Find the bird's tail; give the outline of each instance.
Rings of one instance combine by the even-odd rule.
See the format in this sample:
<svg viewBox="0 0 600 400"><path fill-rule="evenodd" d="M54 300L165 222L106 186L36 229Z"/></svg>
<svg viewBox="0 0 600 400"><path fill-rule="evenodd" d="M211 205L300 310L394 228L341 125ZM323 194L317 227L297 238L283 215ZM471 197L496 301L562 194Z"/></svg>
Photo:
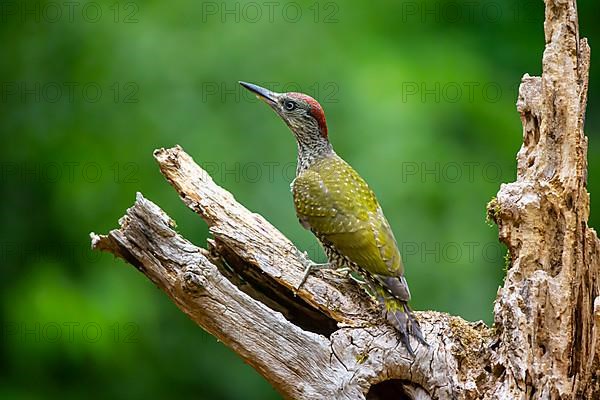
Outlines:
<svg viewBox="0 0 600 400"><path fill-rule="evenodd" d="M410 298L410 294L407 283L403 276L398 277L378 277L379 284L375 294L382 307L383 315L390 324L394 326L399 333L402 341L409 353L414 356L414 352L410 343L410 336L414 336L419 342L426 346L428 345L424 339L418 322L408 304Z"/></svg>
<svg viewBox="0 0 600 400"><path fill-rule="evenodd" d="M428 347L428 343L424 340L419 323L418 322L409 306L406 302L393 298L386 298L383 302L383 314L387 321L399 332L401 340L409 353L414 357L414 352L410 342L410 336L414 336L419 342Z"/></svg>

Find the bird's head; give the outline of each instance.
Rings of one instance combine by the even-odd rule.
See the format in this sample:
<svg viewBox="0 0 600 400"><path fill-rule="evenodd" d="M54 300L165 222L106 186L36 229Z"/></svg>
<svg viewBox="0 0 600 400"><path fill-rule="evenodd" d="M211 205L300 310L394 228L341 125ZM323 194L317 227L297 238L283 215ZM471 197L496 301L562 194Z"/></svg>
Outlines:
<svg viewBox="0 0 600 400"><path fill-rule="evenodd" d="M244 82L238 82L245 88L257 95L257 97L266 103L281 117L293 132L299 144L311 146L318 146L328 142L328 132L324 113L322 108L316 100L306 94L294 92L281 93L277 93L256 85Z"/></svg>

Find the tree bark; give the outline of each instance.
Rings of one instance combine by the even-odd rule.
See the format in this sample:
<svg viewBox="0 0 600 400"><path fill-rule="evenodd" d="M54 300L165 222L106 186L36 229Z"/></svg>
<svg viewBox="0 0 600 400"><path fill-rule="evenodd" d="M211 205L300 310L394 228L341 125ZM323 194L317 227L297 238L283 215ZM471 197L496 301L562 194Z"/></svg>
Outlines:
<svg viewBox="0 0 600 400"><path fill-rule="evenodd" d="M311 275L299 291L294 290L301 280L304 257L290 241L260 215L250 212L210 178L180 147L156 150L154 155L165 178L176 189L184 203L208 223L212 236L206 249L195 246L174 231L174 222L157 206L138 193L136 202L119 221L121 227L105 235L91 234L93 248L113 253L136 267L170 297L182 311L252 365L287 399L600 399L600 247L595 231L587 226L590 199L586 189L587 169L587 140L583 132L590 52L586 39L579 39L575 0L546 0L545 45L542 77L523 76L517 106L523 125L523 144L517 156L518 170L516 182L502 185L496 198L488 204L488 214L499 226L499 239L507 245L511 261L503 287L499 288L494 310L495 324L492 328L438 312L416 312L429 347L416 344L416 358L411 358L366 294L354 284L327 271Z"/></svg>

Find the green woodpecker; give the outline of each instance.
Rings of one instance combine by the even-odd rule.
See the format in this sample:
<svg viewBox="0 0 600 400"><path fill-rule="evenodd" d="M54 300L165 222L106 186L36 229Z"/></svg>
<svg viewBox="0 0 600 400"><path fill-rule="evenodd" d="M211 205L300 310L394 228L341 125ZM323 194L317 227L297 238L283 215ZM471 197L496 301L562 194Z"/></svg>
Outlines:
<svg viewBox="0 0 600 400"><path fill-rule="evenodd" d="M328 132L324 112L318 102L308 95L293 92L277 93L253 84L242 82L239 83L266 103L284 120L295 136L298 150L296 176L291 186L296 212L302 226L312 231L319 240L328 258L329 264L308 263L303 282L312 268L348 269L362 276L369 292L381 303L384 316L398 330L403 343L410 354L414 354L409 339L410 334L426 345L419 326L408 305L410 295L399 250L392 231L373 192L355 170L335 153L328 139Z"/></svg>

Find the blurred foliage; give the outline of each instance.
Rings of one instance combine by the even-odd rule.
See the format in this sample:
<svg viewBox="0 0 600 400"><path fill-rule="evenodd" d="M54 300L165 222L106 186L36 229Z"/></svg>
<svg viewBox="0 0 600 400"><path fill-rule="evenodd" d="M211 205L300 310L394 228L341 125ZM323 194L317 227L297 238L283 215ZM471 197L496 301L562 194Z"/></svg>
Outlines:
<svg viewBox="0 0 600 400"><path fill-rule="evenodd" d="M174 218L185 237L202 246L208 234L205 224L184 206L160 174L152 157L152 149L180 144L246 207L263 215L316 260L324 258L314 238L297 224L289 190L296 158L292 135L271 111L237 87L237 80L246 80L278 90L303 90L320 100L327 113L330 136L338 153L353 165L374 188L400 242L416 309L436 309L492 324L492 304L504 274L504 248L497 243L497 229L485 224L485 206L502 184L515 179L515 155L521 145L521 125L515 106L518 84L523 73L539 74L544 42L542 1L488 1L314 2L208 2L179 0L138 2L0 2L0 35L4 48L0 60L1 197L2 344L1 348L0 398L164 398L229 399L273 399L280 398L260 376L223 345L194 325L155 287L131 267L109 255L90 252L88 233L110 231L140 190ZM600 36L598 2L580 0L580 28L592 45L592 66L586 131L589 137L589 189L593 196L600 190L599 134L600 76L594 49ZM598 226L598 202L592 197L591 226Z"/></svg>

